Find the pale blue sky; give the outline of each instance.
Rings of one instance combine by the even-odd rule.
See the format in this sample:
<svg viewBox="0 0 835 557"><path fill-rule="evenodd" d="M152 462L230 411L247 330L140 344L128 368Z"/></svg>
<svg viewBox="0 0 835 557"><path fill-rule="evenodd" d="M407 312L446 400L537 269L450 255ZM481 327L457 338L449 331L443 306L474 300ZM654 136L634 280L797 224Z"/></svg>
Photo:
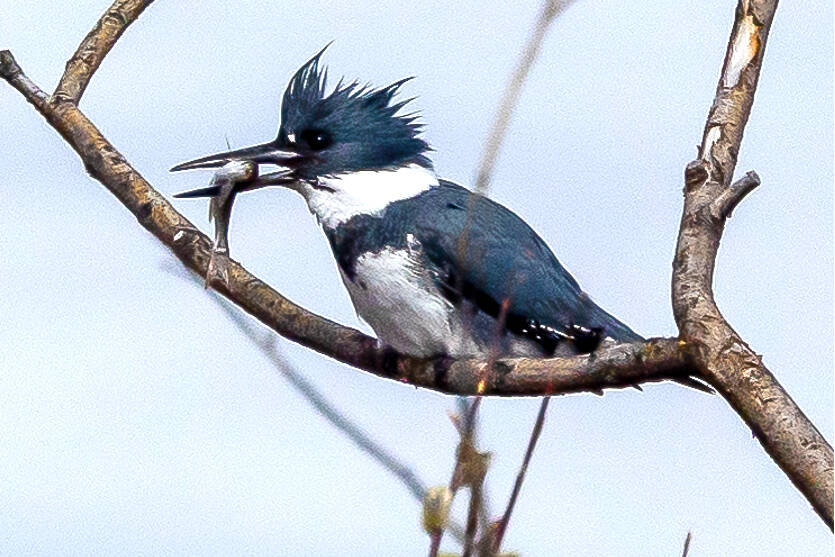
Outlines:
<svg viewBox="0 0 835 557"><path fill-rule="evenodd" d="M11 555L141 554L146 555L422 555L428 548L417 505L402 486L312 411L202 291L177 275L178 264L107 191L87 176L77 157L16 92L0 83L0 223L0 553ZM166 195L203 185L208 174L169 175L172 164L218 150L261 142L274 137L281 93L294 69L333 38L325 59L332 74L381 85L415 74L403 94L418 96L439 175L470 185L500 92L538 10L538 3L426 2L177 2L158 0L126 34L93 79L81 107L142 174ZM525 89L494 177L491 195L523 216L599 303L644 335L675 334L668 290L680 211L683 167L695 154L717 79L736 2L619 2L580 0L555 23ZM831 553L831 534L724 401L670 384L555 399L506 541L524 555L679 555L686 531L694 531L692 555L822 555ZM832 4L818 1L780 5L767 48L765 64L737 172L756 169L764 182L733 214L718 258L715 289L721 309L831 442L833 433ZM304 307L353 326L360 326L337 274L326 242L300 197L274 190L239 197L230 230L232 254L263 279ZM282 351L345 412L410 464L429 485L448 482L456 437L446 415L454 400L372 377L282 340ZM69 55L109 2L0 0L0 48L11 48L25 71L46 90L52 90ZM488 400L483 404L483 446L494 453L487 485L496 514L509 493L537 408L536 400ZM206 202L176 201L177 207L207 231Z"/></svg>

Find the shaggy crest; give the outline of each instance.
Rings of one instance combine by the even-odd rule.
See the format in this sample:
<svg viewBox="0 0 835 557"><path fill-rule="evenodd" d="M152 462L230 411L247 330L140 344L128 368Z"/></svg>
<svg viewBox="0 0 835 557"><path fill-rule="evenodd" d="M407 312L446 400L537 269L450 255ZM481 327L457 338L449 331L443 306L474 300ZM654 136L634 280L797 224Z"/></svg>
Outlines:
<svg viewBox="0 0 835 557"><path fill-rule="evenodd" d="M281 127L279 131L279 140L285 140L291 134L298 134L307 129L324 130L331 134L335 145L350 146L352 158L350 169L365 168L377 168L413 162L431 168L431 163L425 155L430 149L427 143L418 136L422 128L416 112L398 116L399 111L414 98L392 103L400 87L412 78L405 78L383 88L375 89L355 81L345 84L341 79L332 92L326 93L327 70L320 65L320 59L328 45L301 67L293 76L284 93L281 112Z"/></svg>

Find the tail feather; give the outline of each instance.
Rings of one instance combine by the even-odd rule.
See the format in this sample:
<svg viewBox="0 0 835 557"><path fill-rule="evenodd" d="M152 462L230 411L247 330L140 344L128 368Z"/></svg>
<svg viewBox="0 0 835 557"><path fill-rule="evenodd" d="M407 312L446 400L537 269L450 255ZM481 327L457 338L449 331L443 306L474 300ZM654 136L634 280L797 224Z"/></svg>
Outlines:
<svg viewBox="0 0 835 557"><path fill-rule="evenodd" d="M646 339L635 332L629 327L614 317L598 306L594 307L598 315L592 315L592 323L603 328L603 336L621 342L640 342Z"/></svg>

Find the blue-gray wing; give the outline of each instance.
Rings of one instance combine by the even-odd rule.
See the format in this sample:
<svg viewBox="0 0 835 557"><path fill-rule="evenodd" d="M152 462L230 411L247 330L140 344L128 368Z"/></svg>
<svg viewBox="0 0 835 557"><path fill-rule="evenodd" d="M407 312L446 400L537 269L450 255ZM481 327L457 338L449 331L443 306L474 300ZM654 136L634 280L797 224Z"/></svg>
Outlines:
<svg viewBox="0 0 835 557"><path fill-rule="evenodd" d="M520 218L502 205L447 181L441 181L441 185L426 192L412 203L394 204L387 211L409 211L409 218L394 218L389 222L412 222L411 232L421 244L426 255L439 272L442 290L454 300L456 296L468 297L487 313L497 313L502 303L507 304L506 318L517 328L531 322L564 330L572 326L602 329L602 336L622 341L638 341L642 338L594 303L580 288L577 282L562 266L542 239Z"/></svg>

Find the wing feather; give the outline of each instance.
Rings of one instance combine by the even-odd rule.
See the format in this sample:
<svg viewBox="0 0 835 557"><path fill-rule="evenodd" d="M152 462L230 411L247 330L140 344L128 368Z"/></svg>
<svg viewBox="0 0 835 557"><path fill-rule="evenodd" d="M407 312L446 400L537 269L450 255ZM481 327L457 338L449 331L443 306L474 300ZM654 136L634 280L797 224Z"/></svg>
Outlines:
<svg viewBox="0 0 835 557"><path fill-rule="evenodd" d="M641 341L640 336L594 303L581 289L576 281L560 263L542 239L520 218L502 205L447 181L441 181L441 185L422 195L419 208L410 207L415 236L421 243L429 259L442 271L455 274L455 278L443 277L453 289L470 291L457 294L479 295L498 304L506 303L509 316L563 330L575 325L591 329L600 327L604 335L622 341ZM396 218L389 222L407 222Z"/></svg>

